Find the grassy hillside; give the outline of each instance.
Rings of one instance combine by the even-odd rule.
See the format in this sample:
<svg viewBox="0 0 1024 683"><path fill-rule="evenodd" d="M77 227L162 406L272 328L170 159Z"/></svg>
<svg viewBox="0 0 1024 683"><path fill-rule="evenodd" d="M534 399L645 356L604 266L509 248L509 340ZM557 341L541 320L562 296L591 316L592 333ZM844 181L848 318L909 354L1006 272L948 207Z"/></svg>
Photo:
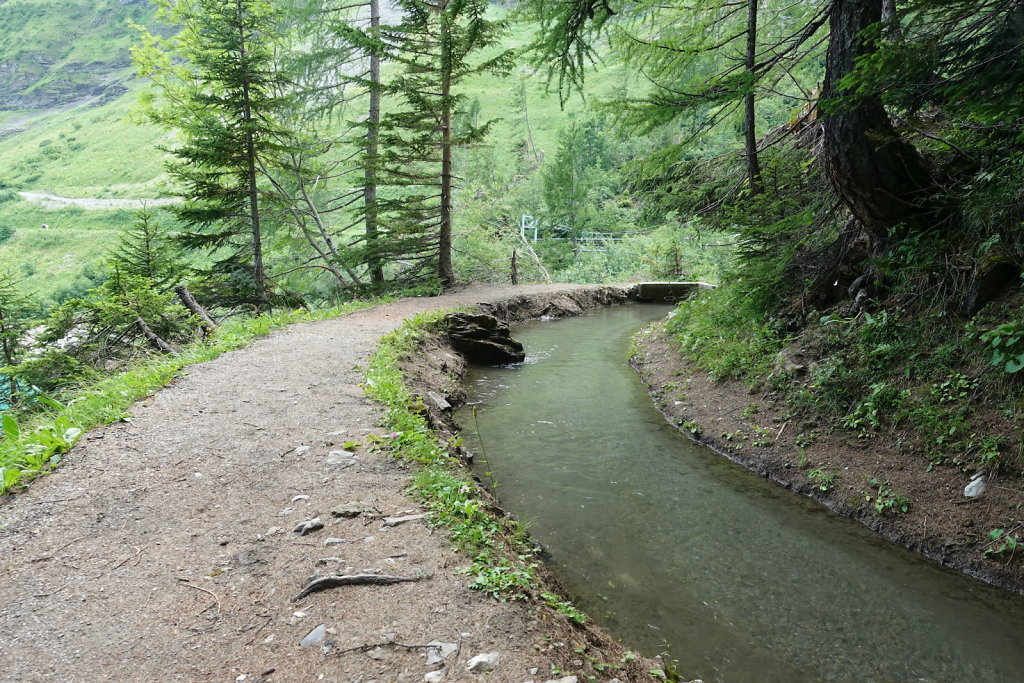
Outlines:
<svg viewBox="0 0 1024 683"><path fill-rule="evenodd" d="M128 19L147 24L153 23L154 10L147 0L8 0L0 5L0 110L40 109L65 106L93 99L108 100L123 94L129 65L129 48L133 38L125 23Z"/></svg>

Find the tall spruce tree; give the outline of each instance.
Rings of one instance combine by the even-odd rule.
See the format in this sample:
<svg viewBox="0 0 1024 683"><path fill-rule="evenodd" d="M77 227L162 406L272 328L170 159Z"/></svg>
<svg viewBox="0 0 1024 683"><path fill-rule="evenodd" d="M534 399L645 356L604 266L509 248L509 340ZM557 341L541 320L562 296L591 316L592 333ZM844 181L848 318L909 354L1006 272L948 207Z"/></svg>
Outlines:
<svg viewBox="0 0 1024 683"><path fill-rule="evenodd" d="M186 226L179 239L186 248L202 249L212 254L214 262L208 275L227 284L231 299L251 302L263 310L270 303L263 249L264 235L265 193L260 184L260 162L281 153L286 135L279 134L278 113L288 107L288 102L273 85L282 77L275 64L275 47L281 43L282 16L271 0L156 0L163 20L182 29L172 38L162 38L143 30L144 43L132 52L141 75L151 78L161 98L148 98L146 112L152 121L176 132L178 144L172 148L168 171L184 203L173 210Z"/></svg>
<svg viewBox="0 0 1024 683"><path fill-rule="evenodd" d="M451 258L454 177L453 168L453 149L482 141L492 123L468 124L456 134L452 121L463 99L458 88L467 77L482 72L506 72L512 63L512 51L504 51L493 57L474 61L480 51L497 43L505 24L485 18L488 6L483 0L401 0L396 3L403 17L399 26L372 26L369 30L349 29L349 37L368 53L398 64L402 70L389 84L366 82L371 92L378 91L392 103L377 125L372 109L368 120L364 164L368 171L364 178L375 189L362 209L375 223L367 223L367 236L375 240L370 246L371 269L377 260L401 260L411 265L410 274L434 273L444 287L456 281Z"/></svg>

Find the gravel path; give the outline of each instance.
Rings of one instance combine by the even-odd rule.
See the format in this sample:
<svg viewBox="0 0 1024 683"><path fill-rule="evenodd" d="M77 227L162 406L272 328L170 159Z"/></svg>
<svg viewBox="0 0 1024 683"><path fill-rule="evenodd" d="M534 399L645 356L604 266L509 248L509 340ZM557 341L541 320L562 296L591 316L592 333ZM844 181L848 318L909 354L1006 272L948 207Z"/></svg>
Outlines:
<svg viewBox="0 0 1024 683"><path fill-rule="evenodd" d="M47 209L61 209L70 206L75 206L88 211L127 209L140 209L144 207L152 208L180 203L180 198L121 199L115 198L96 198L92 197L80 198L74 198L64 197L43 192L27 191L19 191L18 195L27 201L38 204Z"/></svg>
<svg viewBox="0 0 1024 683"><path fill-rule="evenodd" d="M360 369L380 337L415 312L483 301L497 301L517 293L545 293L570 289L562 286L478 287L439 298L406 300L328 321L295 326L191 370L190 374L133 407L133 419L88 433L58 470L0 505L0 641L5 645L0 681L224 681L247 680L420 681L438 665L428 665L424 648L407 650L390 642L420 645L439 640L459 647L447 657L448 680L481 680L465 670L468 658L496 650L502 658L490 681L546 680L551 660L543 655L543 626L530 618L524 605L499 603L465 587L470 578L456 572L466 559L452 553L445 537L418 520L387 528L375 517L333 518L330 511L341 504L361 502L389 517L423 512L401 492L408 473L398 462L358 449L354 464L329 464L328 452L374 432L379 411L362 393ZM431 572L429 579L386 586L348 586L314 594L294 603L290 601L325 557L324 573L347 568L405 576ZM322 623L333 646L326 656L321 646L300 647L300 641ZM327 527L300 538L290 534L295 525L318 516ZM336 545L324 545L328 538L345 539Z"/></svg>

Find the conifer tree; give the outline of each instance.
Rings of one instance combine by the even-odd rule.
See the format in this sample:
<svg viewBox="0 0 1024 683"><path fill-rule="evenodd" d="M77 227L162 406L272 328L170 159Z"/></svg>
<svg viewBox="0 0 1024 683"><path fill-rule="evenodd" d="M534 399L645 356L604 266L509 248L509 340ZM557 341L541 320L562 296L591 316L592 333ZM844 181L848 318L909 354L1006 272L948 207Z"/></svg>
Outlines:
<svg viewBox="0 0 1024 683"><path fill-rule="evenodd" d="M0 362L3 366L12 367L18 364L22 355L25 334L29 326L30 315L33 305L32 299L24 294L16 277L10 272L0 271ZM0 398L7 403L14 404L19 400L19 385L16 376L9 374L5 376L0 375L4 384Z"/></svg>
<svg viewBox="0 0 1024 683"><path fill-rule="evenodd" d="M162 99L147 99L147 113L153 121L176 132L179 140L167 168L184 203L173 210L186 226L179 239L185 247L205 250L215 257L209 275L228 282L232 298L249 301L261 309L270 305L263 251L266 192L260 185L260 162L281 153L286 135L280 134L277 114L288 108L288 102L273 86L281 77L276 65L274 50L281 40L281 13L270 0L157 0L161 17L168 23L182 28L173 38L162 38L143 30L144 44L132 52L141 75L151 78Z"/></svg>
<svg viewBox="0 0 1024 683"><path fill-rule="evenodd" d="M126 228L120 237L118 245L111 251L109 261L116 264L119 272L140 277L152 282L155 288L161 291L166 291L181 281L184 268L180 258L178 249L165 225L158 220L155 213L149 207L144 206L135 213L135 221Z"/></svg>
<svg viewBox="0 0 1024 683"><path fill-rule="evenodd" d="M371 25L367 31L350 26L338 28L346 39L369 55L397 64L402 71L389 83L374 82L373 77L354 80L392 103L377 123L373 106L365 126L365 145L362 157L368 198L361 210L367 221L366 259L374 269L376 263L400 260L409 265L406 277L432 272L445 287L455 281L451 255L454 179L453 166L454 148L480 142L490 128L490 122L475 125L469 119L457 133L453 128L454 117L463 100L458 88L467 76L478 73L507 71L513 55L509 50L487 59L474 61L478 52L497 43L505 24L486 19L487 3L480 0L400 0L396 4L404 16L399 26Z"/></svg>

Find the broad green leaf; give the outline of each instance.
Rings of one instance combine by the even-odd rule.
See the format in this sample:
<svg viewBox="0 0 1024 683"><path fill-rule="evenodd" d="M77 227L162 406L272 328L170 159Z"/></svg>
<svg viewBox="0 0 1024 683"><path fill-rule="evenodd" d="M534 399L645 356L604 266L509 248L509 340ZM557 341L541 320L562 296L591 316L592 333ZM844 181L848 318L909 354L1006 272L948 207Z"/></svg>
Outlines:
<svg viewBox="0 0 1024 683"><path fill-rule="evenodd" d="M15 418L10 415L6 414L3 416L2 425L3 431L9 440L17 440L20 436L20 428Z"/></svg>

